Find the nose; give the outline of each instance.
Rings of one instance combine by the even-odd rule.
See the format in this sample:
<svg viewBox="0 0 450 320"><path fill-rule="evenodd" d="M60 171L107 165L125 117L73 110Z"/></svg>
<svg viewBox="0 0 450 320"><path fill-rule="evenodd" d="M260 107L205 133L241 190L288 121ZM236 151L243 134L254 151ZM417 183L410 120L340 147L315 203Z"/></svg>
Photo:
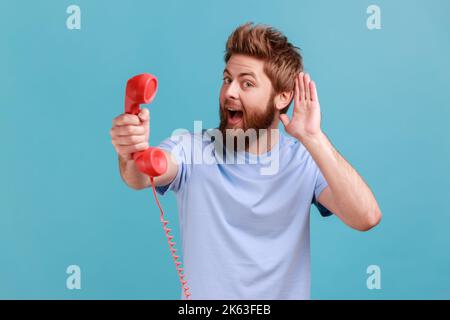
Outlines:
<svg viewBox="0 0 450 320"><path fill-rule="evenodd" d="M226 87L225 92L225 96L227 99L234 100L238 100L239 96L239 84L235 81L233 81Z"/></svg>

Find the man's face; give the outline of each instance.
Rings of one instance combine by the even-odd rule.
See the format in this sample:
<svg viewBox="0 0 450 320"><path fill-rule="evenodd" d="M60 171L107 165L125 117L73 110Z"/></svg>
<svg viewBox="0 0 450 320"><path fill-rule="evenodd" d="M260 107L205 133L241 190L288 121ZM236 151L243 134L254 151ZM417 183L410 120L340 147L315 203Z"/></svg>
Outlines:
<svg viewBox="0 0 450 320"><path fill-rule="evenodd" d="M224 71L223 78L223 82L220 93L220 123L219 128L225 136L225 129L242 129L245 131L251 128L256 130L269 128L274 120L276 109L274 105L274 95L272 85L269 79L263 70L264 62L254 58L242 55L233 54L229 60Z"/></svg>

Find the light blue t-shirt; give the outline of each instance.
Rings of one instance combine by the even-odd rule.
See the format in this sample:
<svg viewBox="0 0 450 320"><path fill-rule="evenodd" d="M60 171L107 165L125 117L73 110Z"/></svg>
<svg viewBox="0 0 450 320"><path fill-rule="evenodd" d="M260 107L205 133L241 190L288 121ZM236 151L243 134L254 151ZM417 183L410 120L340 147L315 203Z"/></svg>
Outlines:
<svg viewBox="0 0 450 320"><path fill-rule="evenodd" d="M315 200L328 184L307 149L297 140L280 132L280 139L271 151L259 156L245 152L236 152L233 164L216 147L206 130L198 134L188 132L170 137L159 144L159 148L171 151L179 165L177 175L169 185L156 187L159 194L163 194L168 190L173 190L177 200L184 271L192 299L310 299L310 207L313 202L323 216L333 214ZM270 158L272 165L278 158L277 170L268 170Z"/></svg>

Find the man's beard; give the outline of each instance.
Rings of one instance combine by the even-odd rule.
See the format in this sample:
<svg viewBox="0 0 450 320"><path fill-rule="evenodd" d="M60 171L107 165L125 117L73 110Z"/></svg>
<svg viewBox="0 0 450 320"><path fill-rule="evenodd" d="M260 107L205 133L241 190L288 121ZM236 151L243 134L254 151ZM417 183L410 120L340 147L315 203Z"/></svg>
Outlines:
<svg viewBox="0 0 450 320"><path fill-rule="evenodd" d="M257 142L260 137L260 129L268 129L272 124L274 120L276 112L274 101L275 94L271 94L271 96L268 102L264 111L260 113L259 112L255 112L251 114L247 114L245 109L246 108L242 107L242 114L241 126L236 128L231 127L227 127L229 114L225 107L227 104L227 100L225 100L225 105L221 105L219 101L220 108L219 109L220 119L219 130L221 131L223 139L223 145L226 146L227 129L237 130L241 129L243 131L240 133L245 133L249 129L254 129L256 134ZM234 151L237 151L238 146L236 134L231 134L232 138L228 140L234 141L233 145L234 147ZM246 137L244 146L247 151L250 143Z"/></svg>

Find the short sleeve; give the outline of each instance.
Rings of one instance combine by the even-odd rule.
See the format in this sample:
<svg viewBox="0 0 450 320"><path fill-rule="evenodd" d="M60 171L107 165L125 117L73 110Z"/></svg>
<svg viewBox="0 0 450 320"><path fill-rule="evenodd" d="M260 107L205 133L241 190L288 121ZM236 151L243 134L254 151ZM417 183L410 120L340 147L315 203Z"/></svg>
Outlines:
<svg viewBox="0 0 450 320"><path fill-rule="evenodd" d="M186 134L181 134L179 135L174 135L162 141L157 147L163 150L170 152L175 159L178 165L177 173L174 179L169 184L162 186L157 186L155 189L159 194L164 195L169 189L175 193L180 191L185 183L189 174L190 168L188 159L190 158L189 152L190 148L187 146L189 146L186 142L190 143L190 135Z"/></svg>
<svg viewBox="0 0 450 320"><path fill-rule="evenodd" d="M315 184L313 197L312 202L317 208L322 216L326 217L332 215L333 213L327 209L327 208L320 204L317 200L320 194L328 185L328 184L319 168L317 167L318 172L317 177Z"/></svg>

